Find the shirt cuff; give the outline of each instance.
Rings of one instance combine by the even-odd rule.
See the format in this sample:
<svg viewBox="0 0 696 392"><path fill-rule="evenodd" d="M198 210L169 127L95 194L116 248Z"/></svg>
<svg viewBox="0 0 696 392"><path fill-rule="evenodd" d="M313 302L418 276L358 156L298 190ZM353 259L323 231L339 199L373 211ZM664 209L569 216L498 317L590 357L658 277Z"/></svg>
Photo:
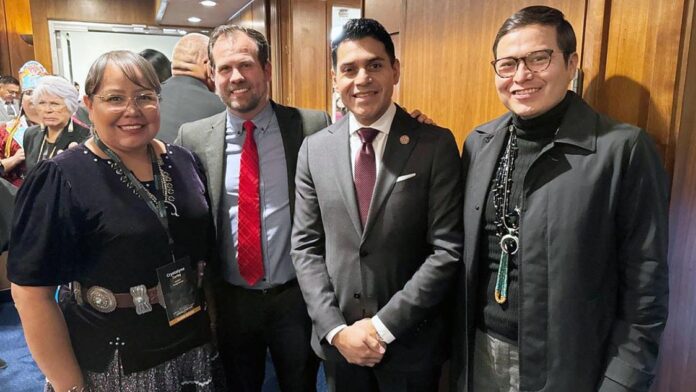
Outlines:
<svg viewBox="0 0 696 392"><path fill-rule="evenodd" d="M396 339L392 333L388 329L379 318L376 314L371 320L378 334L384 343L389 344Z"/></svg>
<svg viewBox="0 0 696 392"><path fill-rule="evenodd" d="M326 337L326 341L330 344L334 344L332 342L336 334L348 326L345 324L343 324L336 327L329 332Z"/></svg>

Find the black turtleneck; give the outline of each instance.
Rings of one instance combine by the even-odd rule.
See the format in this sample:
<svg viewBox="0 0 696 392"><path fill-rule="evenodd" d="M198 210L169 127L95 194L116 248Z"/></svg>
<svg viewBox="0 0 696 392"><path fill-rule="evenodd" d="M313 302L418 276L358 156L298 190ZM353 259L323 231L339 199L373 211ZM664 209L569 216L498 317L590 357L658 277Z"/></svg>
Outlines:
<svg viewBox="0 0 696 392"><path fill-rule="evenodd" d="M495 225L495 211L491 189L494 182L491 178L484 213L483 233L480 238L478 308L478 327L484 331L508 342L516 343L518 339L519 289L519 271L518 266L520 262L515 254L509 258L508 297L504 304L498 304L494 298L495 286L501 251ZM523 183L528 170L543 148L552 141L570 105L572 93L568 92L562 101L550 110L534 118L525 119L513 114L512 125L516 128L518 152L512 173L512 180L510 209L523 204ZM500 155L504 154L506 142L504 143ZM519 229L524 232L524 226Z"/></svg>

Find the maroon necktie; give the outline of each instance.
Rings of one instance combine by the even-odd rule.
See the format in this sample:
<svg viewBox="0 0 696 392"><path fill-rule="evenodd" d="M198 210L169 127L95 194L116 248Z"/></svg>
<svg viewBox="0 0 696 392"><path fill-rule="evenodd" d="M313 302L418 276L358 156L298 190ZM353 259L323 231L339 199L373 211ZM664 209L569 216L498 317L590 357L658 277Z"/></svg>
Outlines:
<svg viewBox="0 0 696 392"><path fill-rule="evenodd" d="M237 249L239 270L241 275L249 285L253 286L263 275L264 271L262 255L261 242L260 204L259 191L259 163L257 146L254 137L255 124L248 120L243 123L243 127L246 132L246 138L242 149L239 179L238 220L238 245Z"/></svg>
<svg viewBox="0 0 696 392"><path fill-rule="evenodd" d="M355 172L354 179L361 220L363 227L365 226L376 179L376 168L375 155L372 143L379 131L371 128L362 128L357 131L360 138L362 145L356 156L355 165Z"/></svg>

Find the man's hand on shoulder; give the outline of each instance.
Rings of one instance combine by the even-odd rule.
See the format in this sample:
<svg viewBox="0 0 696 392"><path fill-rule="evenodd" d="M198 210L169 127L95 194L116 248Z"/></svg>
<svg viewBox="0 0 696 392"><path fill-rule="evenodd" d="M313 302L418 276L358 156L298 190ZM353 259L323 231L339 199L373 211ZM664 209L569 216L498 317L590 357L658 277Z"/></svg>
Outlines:
<svg viewBox="0 0 696 392"><path fill-rule="evenodd" d="M430 125L437 125L433 120L419 110L417 109L416 109L411 112L410 113L411 117L416 119L418 122L423 123Z"/></svg>
<svg viewBox="0 0 696 392"><path fill-rule="evenodd" d="M364 366L368 366L372 367L381 361L386 350L386 346L381 340L370 319L365 318L339 331L334 337L332 343L346 359L349 363Z"/></svg>

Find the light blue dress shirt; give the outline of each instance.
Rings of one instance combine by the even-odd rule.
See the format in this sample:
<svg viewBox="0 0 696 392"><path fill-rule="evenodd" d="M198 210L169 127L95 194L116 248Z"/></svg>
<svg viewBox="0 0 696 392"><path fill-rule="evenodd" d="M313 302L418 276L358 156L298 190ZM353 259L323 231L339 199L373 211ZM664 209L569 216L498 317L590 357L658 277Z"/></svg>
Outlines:
<svg viewBox="0 0 696 392"><path fill-rule="evenodd" d="M247 135L242 126L244 120L235 116L228 111L227 115L225 159L225 179L220 220L221 253L224 279L231 284L247 288L260 289L272 288L295 278L295 273L290 254L290 239L292 219L290 213L287 170L284 147L278 121L270 103L252 120L256 126L254 133L259 157L259 190L261 214L261 235L264 270L264 277L251 287L240 275L237 261L239 176L242 148Z"/></svg>

